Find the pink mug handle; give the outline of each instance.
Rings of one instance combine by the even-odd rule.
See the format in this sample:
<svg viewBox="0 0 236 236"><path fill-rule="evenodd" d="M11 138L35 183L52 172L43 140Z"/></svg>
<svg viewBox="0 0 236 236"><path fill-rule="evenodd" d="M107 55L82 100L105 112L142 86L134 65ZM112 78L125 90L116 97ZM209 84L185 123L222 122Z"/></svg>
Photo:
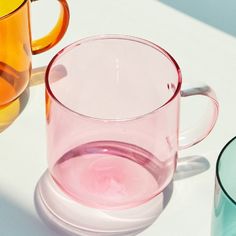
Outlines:
<svg viewBox="0 0 236 236"><path fill-rule="evenodd" d="M215 93L212 89L212 88L205 84L198 84L194 83L196 84L190 84L186 85L184 84L182 89L181 90L181 97L185 98L190 96L199 95L205 96L210 99L211 103L211 108L207 111L206 118L203 123L198 126L182 132L180 132L179 145L179 150L184 149L192 146L198 143L208 136L208 135L214 127L218 117L219 107L219 106Z"/></svg>

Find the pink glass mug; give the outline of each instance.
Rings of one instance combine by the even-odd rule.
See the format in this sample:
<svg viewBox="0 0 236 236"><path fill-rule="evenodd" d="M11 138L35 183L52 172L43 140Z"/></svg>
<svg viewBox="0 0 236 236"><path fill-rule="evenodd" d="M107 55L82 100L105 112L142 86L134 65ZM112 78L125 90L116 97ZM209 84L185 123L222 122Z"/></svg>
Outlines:
<svg viewBox="0 0 236 236"><path fill-rule="evenodd" d="M206 85L181 89L182 79L180 69L175 60L163 49L151 42L136 37L117 35L107 35L83 39L67 47L58 53L49 64L46 74L46 94L47 134L49 171L54 181L65 194L79 203L91 207L106 209L123 209L137 206L153 198L161 192L171 181L176 168L178 150L194 145L206 137L214 126L218 115L218 103L214 93L210 87ZM179 120L180 98L194 95L204 95L211 101L204 123L182 134L179 134Z"/></svg>

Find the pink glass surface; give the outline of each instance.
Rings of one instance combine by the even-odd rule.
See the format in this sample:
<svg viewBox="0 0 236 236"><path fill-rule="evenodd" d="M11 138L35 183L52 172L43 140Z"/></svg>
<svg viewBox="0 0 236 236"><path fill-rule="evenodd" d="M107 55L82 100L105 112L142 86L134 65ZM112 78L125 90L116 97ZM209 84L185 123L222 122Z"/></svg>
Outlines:
<svg viewBox="0 0 236 236"><path fill-rule="evenodd" d="M173 58L165 51L153 43L137 38L126 36L111 35L88 38L74 43L57 54L49 65L46 76L46 98L49 170L54 180L68 196L83 204L93 207L108 209L118 209L136 206L145 202L152 198L162 191L172 179L176 165L178 145L179 108L180 96L181 76L179 68Z"/></svg>

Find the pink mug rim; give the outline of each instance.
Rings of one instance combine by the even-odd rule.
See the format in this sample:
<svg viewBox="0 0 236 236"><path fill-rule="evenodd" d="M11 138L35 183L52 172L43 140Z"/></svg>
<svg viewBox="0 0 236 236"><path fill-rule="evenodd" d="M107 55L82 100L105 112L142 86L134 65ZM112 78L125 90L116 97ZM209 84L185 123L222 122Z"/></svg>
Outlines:
<svg viewBox="0 0 236 236"><path fill-rule="evenodd" d="M46 90L49 94L51 98L64 108L69 111L84 118L102 121L125 121L138 119L150 114L154 113L169 104L179 93L181 88L182 82L182 76L180 68L178 64L174 58L166 50L154 43L148 40L134 36L118 34L104 34L102 35L97 35L84 38L77 41L68 45L59 51L51 60L48 65L46 69L45 78L45 84ZM63 54L68 52L74 48L82 44L92 42L98 40L106 40L108 39L113 39L126 40L140 43L150 47L162 53L165 57L167 59L172 63L176 70L178 76L178 80L176 89L173 95L165 102L160 106L151 111L144 114L128 118L120 119L106 119L98 118L86 115L75 111L63 104L57 96L53 92L51 89L49 79L50 71L53 65Z"/></svg>

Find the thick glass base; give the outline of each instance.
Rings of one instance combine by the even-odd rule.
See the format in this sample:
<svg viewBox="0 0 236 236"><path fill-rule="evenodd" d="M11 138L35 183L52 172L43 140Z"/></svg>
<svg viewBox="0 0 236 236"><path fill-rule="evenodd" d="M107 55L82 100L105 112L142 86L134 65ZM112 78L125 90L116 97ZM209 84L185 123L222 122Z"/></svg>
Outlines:
<svg viewBox="0 0 236 236"><path fill-rule="evenodd" d="M46 171L37 184L35 192L35 205L38 213L44 222L64 235L73 236L93 236L97 235L108 236L134 236L141 232L151 225L157 218L168 203L171 196L173 187L171 183L163 192L153 199L146 203L132 208L117 210L107 210L89 207L81 204L72 199L59 188L50 175L48 171Z"/></svg>

